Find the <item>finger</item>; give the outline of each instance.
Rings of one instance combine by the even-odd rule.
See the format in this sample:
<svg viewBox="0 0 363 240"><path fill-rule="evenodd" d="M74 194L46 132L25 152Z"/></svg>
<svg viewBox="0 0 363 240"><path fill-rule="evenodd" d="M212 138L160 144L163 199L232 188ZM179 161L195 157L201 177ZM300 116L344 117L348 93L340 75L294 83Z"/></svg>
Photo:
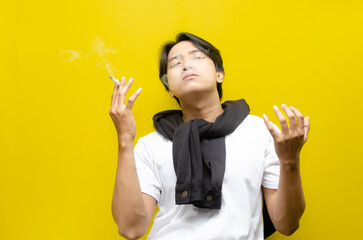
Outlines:
<svg viewBox="0 0 363 240"><path fill-rule="evenodd" d="M119 91L118 94L118 107L122 106L123 108L125 105L125 100L127 92L133 80L131 77L127 83L126 84L126 79L127 78L123 77L122 78Z"/></svg>
<svg viewBox="0 0 363 240"><path fill-rule="evenodd" d="M300 130L298 131L303 131L304 127L304 119L303 114L297 109L298 108L290 107L291 110L295 115L297 119L297 128Z"/></svg>
<svg viewBox="0 0 363 240"><path fill-rule="evenodd" d="M309 117L308 116L304 118L304 142L306 142L308 137L308 132L309 134L310 128Z"/></svg>
<svg viewBox="0 0 363 240"><path fill-rule="evenodd" d="M277 132L269 120L266 114L263 114L263 119L267 128L274 139L277 139L275 138L279 137L279 133Z"/></svg>
<svg viewBox="0 0 363 240"><path fill-rule="evenodd" d="M273 109L276 115L280 122L281 130L283 132L287 132L289 130L288 127L287 122L285 117L281 112L277 106L274 106Z"/></svg>
<svg viewBox="0 0 363 240"><path fill-rule="evenodd" d="M126 80L126 78L124 75L121 79L120 86L123 88L125 84Z"/></svg>
<svg viewBox="0 0 363 240"><path fill-rule="evenodd" d="M296 122L295 115L291 110L286 104L282 104L281 106L287 116L289 120L290 129L292 130L296 130L297 127Z"/></svg>
<svg viewBox="0 0 363 240"><path fill-rule="evenodd" d="M133 82L133 78L128 79L130 80L125 84L123 91L125 91L127 93Z"/></svg>
<svg viewBox="0 0 363 240"><path fill-rule="evenodd" d="M142 88L139 88L136 92L135 91L131 97L130 97L126 106L127 109L131 110L132 108L134 103L140 94L142 90Z"/></svg>
<svg viewBox="0 0 363 240"><path fill-rule="evenodd" d="M120 95L123 87L124 87L126 78L124 76L121 78L120 85L119 84L118 88L115 100L115 105L116 105L115 107L117 108L119 104Z"/></svg>
<svg viewBox="0 0 363 240"><path fill-rule="evenodd" d="M114 88L111 99L111 108L114 104L117 96L117 92L119 87L115 82Z"/></svg>

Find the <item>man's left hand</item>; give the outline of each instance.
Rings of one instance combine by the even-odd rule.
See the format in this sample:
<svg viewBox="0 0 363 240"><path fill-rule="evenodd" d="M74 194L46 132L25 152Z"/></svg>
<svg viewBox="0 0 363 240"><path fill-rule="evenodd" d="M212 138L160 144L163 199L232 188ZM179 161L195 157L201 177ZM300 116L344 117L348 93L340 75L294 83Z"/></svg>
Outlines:
<svg viewBox="0 0 363 240"><path fill-rule="evenodd" d="M264 121L274 140L274 144L276 153L279 158L281 163L286 163L299 164L299 157L302 147L307 140L308 135L310 128L309 117L305 117L301 114L299 110L293 107L289 107L284 104L280 105L288 117L286 119L277 106L273 107L276 115L280 122L281 128L281 133L277 132L265 114L263 116Z"/></svg>

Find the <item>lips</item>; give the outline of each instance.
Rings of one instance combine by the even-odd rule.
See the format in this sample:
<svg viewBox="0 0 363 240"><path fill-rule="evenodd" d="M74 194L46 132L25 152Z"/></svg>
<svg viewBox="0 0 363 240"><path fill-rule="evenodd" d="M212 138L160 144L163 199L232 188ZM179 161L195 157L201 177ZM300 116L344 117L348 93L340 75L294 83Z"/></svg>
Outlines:
<svg viewBox="0 0 363 240"><path fill-rule="evenodd" d="M195 74L186 74L183 78L183 80L187 79L189 77L194 77L192 76L196 77L199 75Z"/></svg>

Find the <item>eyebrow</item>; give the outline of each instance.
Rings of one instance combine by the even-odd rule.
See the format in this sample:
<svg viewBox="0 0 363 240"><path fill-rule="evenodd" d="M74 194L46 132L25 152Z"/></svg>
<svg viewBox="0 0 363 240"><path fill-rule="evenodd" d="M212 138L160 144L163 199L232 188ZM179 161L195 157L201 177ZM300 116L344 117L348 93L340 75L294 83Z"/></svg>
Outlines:
<svg viewBox="0 0 363 240"><path fill-rule="evenodd" d="M187 53L189 54L197 52L202 52L198 49L194 49L192 50L191 50ZM174 56L168 60L168 62L172 61L172 60L177 58L180 57L180 54L178 54Z"/></svg>

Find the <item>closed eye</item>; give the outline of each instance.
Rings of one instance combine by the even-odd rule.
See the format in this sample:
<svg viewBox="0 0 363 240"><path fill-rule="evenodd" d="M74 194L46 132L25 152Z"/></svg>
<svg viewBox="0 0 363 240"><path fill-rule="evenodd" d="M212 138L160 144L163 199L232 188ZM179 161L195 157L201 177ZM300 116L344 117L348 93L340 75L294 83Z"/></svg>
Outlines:
<svg viewBox="0 0 363 240"><path fill-rule="evenodd" d="M172 68L180 64L182 62L178 62L176 63L171 65L171 69Z"/></svg>
<svg viewBox="0 0 363 240"><path fill-rule="evenodd" d="M197 57L193 57L193 59L203 59L205 57L203 56L195 56Z"/></svg>

